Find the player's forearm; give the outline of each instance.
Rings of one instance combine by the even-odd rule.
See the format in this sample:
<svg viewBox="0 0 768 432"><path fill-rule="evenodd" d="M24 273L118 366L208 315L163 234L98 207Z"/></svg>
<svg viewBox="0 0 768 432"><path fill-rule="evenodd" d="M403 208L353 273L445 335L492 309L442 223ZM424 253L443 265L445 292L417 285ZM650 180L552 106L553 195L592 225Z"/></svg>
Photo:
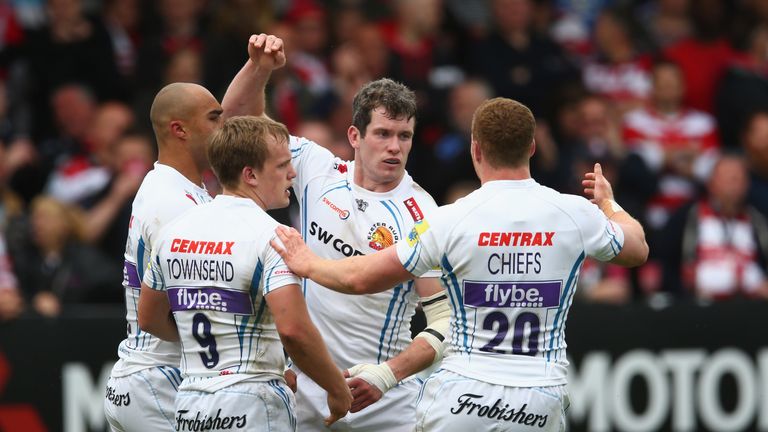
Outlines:
<svg viewBox="0 0 768 432"><path fill-rule="evenodd" d="M629 267L639 266L646 262L649 252L649 247L646 241L644 230L641 224L628 213L624 211L614 213L611 217L611 220L620 226L624 233L624 244L622 250L618 256L611 261L612 263Z"/></svg>
<svg viewBox="0 0 768 432"><path fill-rule="evenodd" d="M250 115L259 116L265 113L265 89L272 71L265 68L260 68L249 58L229 85L225 94L222 100L222 106L225 118L238 115Z"/></svg>
<svg viewBox="0 0 768 432"><path fill-rule="evenodd" d="M153 335L161 339L169 341L179 341L179 336L177 327L174 319L171 313L169 303L166 292L153 290L149 286L142 282L141 292L139 297L138 312L138 324L140 329Z"/></svg>
<svg viewBox="0 0 768 432"><path fill-rule="evenodd" d="M142 319L142 315L139 315L139 326L141 330L151 334L163 340L167 341L176 342L180 340L178 330L172 315L168 314L163 317L155 317L151 319Z"/></svg>
<svg viewBox="0 0 768 432"><path fill-rule="evenodd" d="M323 389L332 394L341 394L347 391L346 382L341 372L333 362L319 333L313 324L309 324L296 327L296 331L289 331L280 334L281 340L293 363Z"/></svg>
<svg viewBox="0 0 768 432"><path fill-rule="evenodd" d="M399 262L395 249L392 247L374 254L362 256L355 256L339 260L328 260L315 257L310 263L307 277L319 284L335 291L347 294L371 294L385 291L400 283L413 278L412 274L408 273Z"/></svg>
<svg viewBox="0 0 768 432"><path fill-rule="evenodd" d="M364 264L361 257L352 257L340 260L329 260L318 257L311 262L309 269L308 278L321 285L335 291L346 294L363 294L364 286L359 282L360 278L358 276Z"/></svg>
<svg viewBox="0 0 768 432"><path fill-rule="evenodd" d="M407 348L395 357L386 362L392 371L395 377L398 382L429 367L434 361L436 353L430 344L421 338L415 338Z"/></svg>

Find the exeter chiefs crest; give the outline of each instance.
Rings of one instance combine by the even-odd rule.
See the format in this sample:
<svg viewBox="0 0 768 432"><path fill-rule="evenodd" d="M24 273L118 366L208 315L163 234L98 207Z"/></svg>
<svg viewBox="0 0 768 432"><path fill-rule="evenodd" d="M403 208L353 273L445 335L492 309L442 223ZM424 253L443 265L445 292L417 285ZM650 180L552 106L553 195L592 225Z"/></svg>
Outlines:
<svg viewBox="0 0 768 432"><path fill-rule="evenodd" d="M393 226L382 223L375 223L370 229L367 237L369 247L375 250L382 250L392 245L400 239L399 234Z"/></svg>

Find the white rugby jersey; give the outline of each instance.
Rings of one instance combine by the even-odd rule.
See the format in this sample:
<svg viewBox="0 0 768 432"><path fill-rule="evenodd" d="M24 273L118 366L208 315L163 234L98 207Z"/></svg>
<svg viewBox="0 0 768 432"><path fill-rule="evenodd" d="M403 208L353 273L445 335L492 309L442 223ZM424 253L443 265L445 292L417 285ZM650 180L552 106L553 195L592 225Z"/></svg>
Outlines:
<svg viewBox="0 0 768 432"><path fill-rule="evenodd" d="M309 247L322 258L334 259L372 253L390 246L399 241L410 231L416 222L422 220L436 209L434 200L406 174L398 186L389 192L377 193L369 191L354 184L354 163L340 160L325 148L303 138L291 137L290 144L293 165L297 173L293 187L301 207L301 233ZM337 293L306 279L302 284L311 317L324 339L335 363L343 369L361 363L381 363L397 355L411 343L410 323L419 299L411 281L395 286L392 290L372 295L348 295ZM438 277L439 273L435 272L425 276Z"/></svg>
<svg viewBox="0 0 768 432"><path fill-rule="evenodd" d="M145 176L133 202L125 253L123 286L125 290L127 330L127 336L118 347L119 360L112 371L112 376L124 376L148 368L160 365L166 365L178 367L180 359L180 344L163 341L139 329L137 318L138 302L142 277L149 261L153 244L160 229L183 212L197 205L212 200L207 191L192 182L172 167L155 162L154 169Z"/></svg>
<svg viewBox="0 0 768 432"><path fill-rule="evenodd" d="M518 181L492 181L454 204L439 208L435 215L419 223L403 242L397 244L397 253L404 267L416 276L438 265L442 268L442 278L452 309L452 314L448 349L442 367L468 377L496 384L527 387L565 384L567 369L564 334L566 320L576 287L580 269L585 257L590 256L602 261L610 260L620 252L624 241L623 231L587 200L579 196L561 194L530 179Z"/></svg>
<svg viewBox="0 0 768 432"><path fill-rule="evenodd" d="M301 283L269 244L279 224L250 199L223 195L219 195L211 203L194 208L164 227L152 253L152 261L143 281L153 289L167 291L170 304L179 331L182 348L181 368L183 377L220 377L229 384L249 378L268 379L282 378L285 365L283 348L272 316L264 297L283 286Z"/></svg>

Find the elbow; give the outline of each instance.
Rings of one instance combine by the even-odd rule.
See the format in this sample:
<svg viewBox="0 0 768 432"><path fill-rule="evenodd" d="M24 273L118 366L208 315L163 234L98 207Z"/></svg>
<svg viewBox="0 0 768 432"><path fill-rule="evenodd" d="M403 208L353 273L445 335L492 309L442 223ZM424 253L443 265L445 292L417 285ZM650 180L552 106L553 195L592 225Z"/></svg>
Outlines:
<svg viewBox="0 0 768 432"><path fill-rule="evenodd" d="M286 350L290 354L304 345L304 340L309 332L303 326L296 324L294 325L282 326L278 331L281 341Z"/></svg>
<svg viewBox="0 0 768 432"><path fill-rule="evenodd" d="M154 322L150 318L149 320L145 314L138 313L138 325L140 330L151 334L155 334L157 328Z"/></svg>
<svg viewBox="0 0 768 432"><path fill-rule="evenodd" d="M351 272L347 276L344 283L345 291L349 294L358 295L371 293L367 290L371 287L371 284L367 281L362 272L357 271L355 272Z"/></svg>

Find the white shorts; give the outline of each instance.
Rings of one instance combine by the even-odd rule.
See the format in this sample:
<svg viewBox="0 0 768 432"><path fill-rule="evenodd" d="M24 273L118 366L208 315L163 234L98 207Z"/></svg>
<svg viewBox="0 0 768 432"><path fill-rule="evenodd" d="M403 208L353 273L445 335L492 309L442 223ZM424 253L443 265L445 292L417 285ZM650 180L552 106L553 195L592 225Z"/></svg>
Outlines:
<svg viewBox="0 0 768 432"><path fill-rule="evenodd" d="M569 403L565 385L546 387L512 387L488 383L465 377L450 371L440 369L426 380L417 403L417 418L416 431L441 432L455 431L460 432L512 431L539 432L562 432L566 430L566 411Z"/></svg>
<svg viewBox="0 0 768 432"><path fill-rule="evenodd" d="M279 380L271 380L263 382L245 381L228 386L213 393L193 390L180 390L177 395L176 404L175 431L199 431L236 430L264 432L296 432L296 402L292 392L284 382Z"/></svg>
<svg viewBox="0 0 768 432"><path fill-rule="evenodd" d="M391 389L377 402L356 413L349 413L343 418L334 423L330 428L325 427L323 421L329 414L329 410L327 406L327 393L306 375L299 370L295 370L297 374L297 383L298 391L296 395L298 409L299 431L303 432L326 431L330 430L337 431L376 432L412 432L415 424L415 403L422 383L421 379L412 379Z"/></svg>
<svg viewBox="0 0 768 432"><path fill-rule="evenodd" d="M110 376L107 385L104 403L104 409L110 428L114 432L171 431L175 429L174 411L175 399L178 387L182 380L178 369L167 366L159 366L142 370L126 376L118 377Z"/></svg>

